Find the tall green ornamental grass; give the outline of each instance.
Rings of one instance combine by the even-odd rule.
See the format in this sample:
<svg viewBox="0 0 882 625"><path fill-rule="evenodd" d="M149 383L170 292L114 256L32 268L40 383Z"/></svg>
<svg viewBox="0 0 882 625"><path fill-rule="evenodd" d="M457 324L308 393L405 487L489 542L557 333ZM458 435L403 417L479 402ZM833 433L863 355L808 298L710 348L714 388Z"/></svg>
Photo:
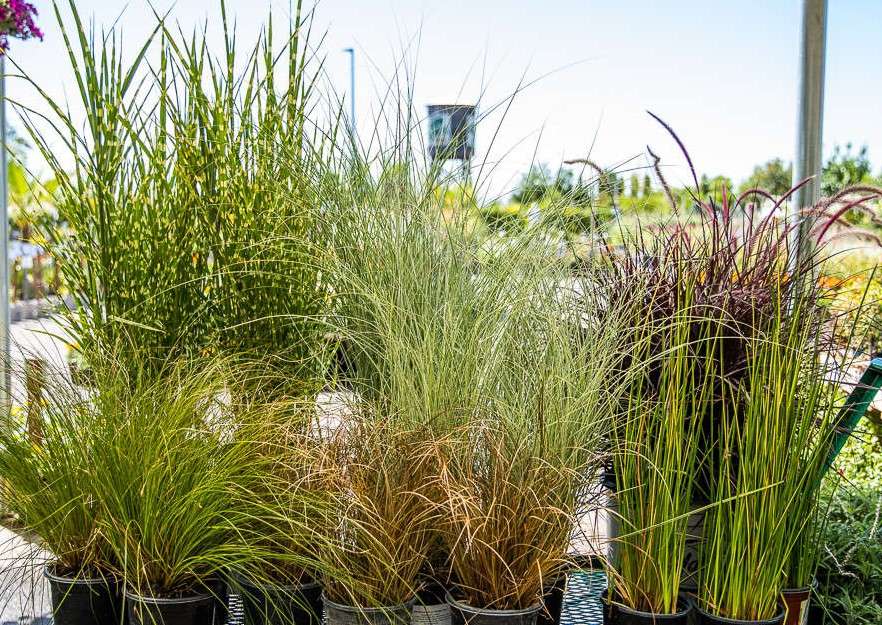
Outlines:
<svg viewBox="0 0 882 625"><path fill-rule="evenodd" d="M87 32L72 1L68 23L56 8L80 102L86 113L85 125L34 83L51 112L47 117L19 106L29 132L57 178L59 220L68 224L73 233L45 232L51 253L60 261L64 281L80 305L67 316L86 360L101 346L125 347L134 362L144 359L158 367L180 356L195 357L219 352L245 360L261 359L280 384L295 392L314 377L321 340L315 320L323 308L326 295L310 253L321 236L315 217L318 150L314 128L307 121L317 63L307 48L309 22L298 9L279 50L272 43L278 32L270 21L257 42L243 52L220 3L224 48L219 58L208 51L202 31L187 34L158 19L154 33L127 59L119 46L119 31Z"/></svg>
<svg viewBox="0 0 882 625"><path fill-rule="evenodd" d="M819 512L818 496L835 429L837 388L829 383L822 320L812 296L793 299L787 313L777 317L768 331L750 342L747 376L735 391L744 398L742 419L727 418L719 423L718 467L715 498L717 505L709 514L699 593L700 605L716 614L739 619L769 619L779 611L780 592L786 587L808 586L818 559L817 526Z"/></svg>
<svg viewBox="0 0 882 625"><path fill-rule="evenodd" d="M711 321L693 317L697 313L691 303L691 289L687 277L684 290L667 325L646 320L634 327L636 363L632 364L641 374L626 391L623 418L612 430L613 449L612 465L616 483L616 515L621 531L616 541L611 578L612 598L636 610L657 614L671 614L681 610L680 595L683 585L689 519L695 508L695 482L702 460L700 420L695 417L706 410L713 396L716 357L720 342L714 335L717 329ZM637 319L644 311L637 311Z"/></svg>

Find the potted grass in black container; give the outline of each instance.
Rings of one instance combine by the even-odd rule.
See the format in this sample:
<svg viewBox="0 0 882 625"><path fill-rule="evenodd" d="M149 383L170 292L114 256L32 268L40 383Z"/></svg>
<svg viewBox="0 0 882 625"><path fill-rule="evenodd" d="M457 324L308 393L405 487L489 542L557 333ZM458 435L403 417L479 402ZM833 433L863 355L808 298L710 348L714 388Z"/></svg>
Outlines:
<svg viewBox="0 0 882 625"><path fill-rule="evenodd" d="M100 497L100 530L113 553L119 578L125 583L126 612L131 625L215 625L224 619L227 575L241 562L253 558L253 551L238 538L237 528L244 526L243 513L234 505L236 493L252 484L263 469L255 459L247 436L232 436L226 425L228 408L222 401L228 376L224 362L170 366L160 378L147 372L113 369L98 378L98 390L90 401L104 414L118 415L108 428L103 444L90 461L89 477Z"/></svg>
<svg viewBox="0 0 882 625"><path fill-rule="evenodd" d="M569 299L542 292L543 284L559 284L554 279L537 281L536 292L528 303L510 307L511 332L498 347L506 355L486 385L493 389L471 421L437 447L440 471L437 481L444 493L437 517L447 535L451 574L456 583L448 597L455 625L534 625L543 611L549 618L555 594L553 590L567 567L567 556L581 508L591 504L591 493L605 457L599 451L606 440L617 397L628 376L613 380L606 374L619 358L620 325L585 323L575 338L567 321L592 317L568 309Z"/></svg>
<svg viewBox="0 0 882 625"><path fill-rule="evenodd" d="M114 574L115 559L98 527L101 507L88 474L91 458L101 450L102 416L85 403L74 385L65 383L62 375L47 376L39 410L30 414L27 427L13 414L6 413L0 422L0 497L6 510L14 516L15 527L54 558L45 565L44 574L50 589L54 622L60 625L119 625L122 602L120 581ZM33 566L33 556L27 549L22 554L23 566Z"/></svg>
<svg viewBox="0 0 882 625"><path fill-rule="evenodd" d="M310 429L314 415L314 403L308 400L276 402L247 411L248 417L239 412L240 429L237 436L243 435L241 421L246 418L255 422L252 450L256 462L265 466L261 476L238 496L235 503L243 509L242 518L248 518L238 531L253 557L239 565L234 584L241 597L246 625L320 625L323 615L320 556L329 546L326 540L334 533L333 515L338 482L332 461L331 445Z"/></svg>
<svg viewBox="0 0 882 625"><path fill-rule="evenodd" d="M357 412L346 429L337 454L341 479L332 534L321 556L324 588L323 600L327 625L410 625L420 572L424 569L432 522L431 510L421 492L423 484L421 471L415 469L423 454L424 439L391 420L360 417L365 413Z"/></svg>
<svg viewBox="0 0 882 625"><path fill-rule="evenodd" d="M745 378L736 390L743 399L740 417L720 420L716 463L720 468L706 525L698 597L699 623L784 623L787 611L781 595L789 583L809 584L817 549L812 547L817 527L817 490L827 464L835 431L838 385L830 383L827 335L827 313L819 305L814 285L808 284L798 291L789 291L786 313L777 317L761 335L751 340ZM784 298L784 289L771 289L770 297Z"/></svg>
<svg viewBox="0 0 882 625"><path fill-rule="evenodd" d="M605 622L611 624L650 625L656 622L683 625L691 622L692 604L683 591L689 520L693 512L694 483L699 464L700 415L709 402L715 368L708 365L717 348L712 321L699 322L687 296L666 322L645 320L636 326L640 336L634 338L635 354L646 354L633 368L642 373L628 388L621 415L612 431L612 460L616 484L617 516L619 531L609 569L609 587L604 599ZM648 354L650 347L659 353L653 356Z"/></svg>

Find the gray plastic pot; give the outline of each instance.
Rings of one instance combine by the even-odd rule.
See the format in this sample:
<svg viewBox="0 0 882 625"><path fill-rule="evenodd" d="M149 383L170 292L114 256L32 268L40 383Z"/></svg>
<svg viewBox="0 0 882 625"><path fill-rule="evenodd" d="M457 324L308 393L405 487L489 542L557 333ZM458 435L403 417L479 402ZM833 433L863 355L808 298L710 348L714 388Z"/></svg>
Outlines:
<svg viewBox="0 0 882 625"><path fill-rule="evenodd" d="M473 607L457 601L448 593L447 601L451 608L452 620L452 625L536 625L538 616L542 606L538 603L528 608L517 610L499 610Z"/></svg>
<svg viewBox="0 0 882 625"><path fill-rule="evenodd" d="M340 604L329 600L326 595L322 596L325 612L325 625L410 625L412 616L414 600L398 605L379 608L364 608Z"/></svg>

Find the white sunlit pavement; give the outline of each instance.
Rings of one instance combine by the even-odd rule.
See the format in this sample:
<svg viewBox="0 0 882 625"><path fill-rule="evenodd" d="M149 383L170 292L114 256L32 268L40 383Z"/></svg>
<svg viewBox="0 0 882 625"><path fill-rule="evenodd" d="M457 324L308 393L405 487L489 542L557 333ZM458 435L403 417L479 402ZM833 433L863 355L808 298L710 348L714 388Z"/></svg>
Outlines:
<svg viewBox="0 0 882 625"><path fill-rule="evenodd" d="M42 564L47 556L14 532L4 527L0 527L0 625L40 625L49 621L51 609L47 585L42 575ZM63 333L62 326L51 318L43 318L12 323L10 330L10 352L14 371L21 371L25 358L38 357L47 361L49 371L66 372L67 344L60 337ZM13 398L24 398L24 385L19 375L13 377Z"/></svg>

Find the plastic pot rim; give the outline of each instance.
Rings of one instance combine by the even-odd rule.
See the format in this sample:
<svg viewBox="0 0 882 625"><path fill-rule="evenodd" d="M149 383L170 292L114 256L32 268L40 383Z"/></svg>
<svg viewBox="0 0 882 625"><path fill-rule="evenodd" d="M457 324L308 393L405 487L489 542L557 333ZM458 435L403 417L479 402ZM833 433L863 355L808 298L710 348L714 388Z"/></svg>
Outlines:
<svg viewBox="0 0 882 625"><path fill-rule="evenodd" d="M541 611L542 607L541 603L534 604L530 607L522 609L507 610L488 608L477 608L465 603L458 601L447 591L446 598L448 604L462 610L466 610L473 613L480 614L506 616L518 616L527 615Z"/></svg>
<svg viewBox="0 0 882 625"><path fill-rule="evenodd" d="M694 609L700 614L712 618L727 624L736 625L777 625L783 622L786 615L786 606L779 604L780 610L775 616L770 619L758 620L752 620L734 619L713 614L704 610L699 606L695 604Z"/></svg>
<svg viewBox="0 0 882 625"><path fill-rule="evenodd" d="M243 577L236 576L235 582L241 585L259 589L263 588L274 589L280 589L286 591L297 591L312 590L321 587L320 581L314 581L302 584L283 584L266 581L260 581L256 582Z"/></svg>
<svg viewBox="0 0 882 625"><path fill-rule="evenodd" d="M129 590L125 590L124 595L127 600L136 601L140 603L158 605L184 605L192 603L197 603L208 600L213 601L217 599L211 594L207 593L201 593L178 598L162 597L148 597Z"/></svg>
<svg viewBox="0 0 882 625"><path fill-rule="evenodd" d="M105 577L70 577L57 574L54 570L57 562L53 561L45 564L43 568L43 576L50 581L60 583L82 585L109 585L116 584L118 580L114 577L109 575Z"/></svg>
<svg viewBox="0 0 882 625"><path fill-rule="evenodd" d="M781 595L789 595L806 594L811 595L812 591L816 590L818 586L818 582L816 578L813 578L810 584L806 586L802 587L794 588L786 588L782 590Z"/></svg>
<svg viewBox="0 0 882 625"><path fill-rule="evenodd" d="M605 589L601 595L602 602L607 605L615 605L616 608L631 615L652 619L658 621L662 621L670 619L677 619L685 617L696 607L692 601L688 599L678 599L678 605L685 602L685 606L680 610L674 613L656 613L639 610L630 607L618 601L611 601L609 598L609 590Z"/></svg>
<svg viewBox="0 0 882 625"><path fill-rule="evenodd" d="M325 605L341 611L364 614L385 614L396 610L411 609L415 602L415 597L405 602L400 604L388 606L372 608L367 608L338 603L328 599L326 594L322 591L322 600Z"/></svg>

